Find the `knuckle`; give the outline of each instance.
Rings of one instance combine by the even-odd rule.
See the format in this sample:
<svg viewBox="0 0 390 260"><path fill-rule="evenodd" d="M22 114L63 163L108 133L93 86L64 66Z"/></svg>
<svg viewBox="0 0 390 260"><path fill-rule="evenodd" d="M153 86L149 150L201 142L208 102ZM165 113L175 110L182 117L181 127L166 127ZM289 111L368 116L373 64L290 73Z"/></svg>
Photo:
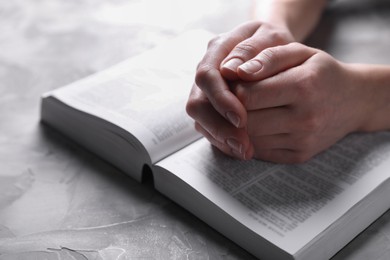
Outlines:
<svg viewBox="0 0 390 260"><path fill-rule="evenodd" d="M204 132L204 128L199 124L201 123L195 122L194 125L195 130L200 133L204 134L205 137L207 137Z"/></svg>
<svg viewBox="0 0 390 260"><path fill-rule="evenodd" d="M189 116L193 118L196 116L196 111L198 111L198 108L199 104L197 100L193 99L189 99L186 104L186 111Z"/></svg>
<svg viewBox="0 0 390 260"><path fill-rule="evenodd" d="M236 46L234 50L234 51L237 56L248 57L246 58L253 57L259 52L257 51L259 51L255 44L250 41L244 41Z"/></svg>
<svg viewBox="0 0 390 260"><path fill-rule="evenodd" d="M293 41L294 40L291 34L287 31L283 29L274 27L274 25L271 26L270 24L266 23L267 24L263 24L264 27L267 32L267 36L269 40L274 44L272 45L281 45L286 44Z"/></svg>
<svg viewBox="0 0 390 260"><path fill-rule="evenodd" d="M268 63L277 63L278 61L278 56L280 51L280 47L278 46L274 47L272 47L264 49L261 53L260 58L263 62Z"/></svg>
<svg viewBox="0 0 390 260"><path fill-rule="evenodd" d="M207 48L210 48L214 46L218 46L222 45L223 39L224 38L222 34L221 34L214 36L208 43Z"/></svg>
<svg viewBox="0 0 390 260"><path fill-rule="evenodd" d="M245 108L249 108L249 105L251 101L251 95L250 91L251 93L250 88L242 86L243 85L237 85L234 89L234 93L239 100L243 105Z"/></svg>
<svg viewBox="0 0 390 260"><path fill-rule="evenodd" d="M287 38L288 38L286 34L278 31L272 31L274 32L270 32L270 34L268 36L273 43L276 44L285 44L288 42Z"/></svg>
<svg viewBox="0 0 390 260"><path fill-rule="evenodd" d="M233 35L229 35L228 33L222 33L224 34L220 34L214 37L208 42L207 49L212 49L212 51L218 50L225 54L226 56L230 51L229 46L230 46L229 42L232 42L239 41L239 39Z"/></svg>
<svg viewBox="0 0 390 260"><path fill-rule="evenodd" d="M209 103L205 100L195 97L190 97L187 102L186 105L186 111L189 116L195 119L197 119L201 113L202 108L206 107L208 104Z"/></svg>
<svg viewBox="0 0 390 260"><path fill-rule="evenodd" d="M219 71L215 68L210 65L206 64L200 64L196 72L195 77L195 81L196 85L202 89L212 82L219 74Z"/></svg>

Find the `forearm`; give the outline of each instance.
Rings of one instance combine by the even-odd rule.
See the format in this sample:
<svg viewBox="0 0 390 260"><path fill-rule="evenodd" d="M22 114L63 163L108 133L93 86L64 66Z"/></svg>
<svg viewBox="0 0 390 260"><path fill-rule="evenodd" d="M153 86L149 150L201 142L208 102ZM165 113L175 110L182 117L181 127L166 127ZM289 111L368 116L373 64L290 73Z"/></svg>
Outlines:
<svg viewBox="0 0 390 260"><path fill-rule="evenodd" d="M316 25L328 0L255 0L256 6L254 16L255 18L265 22L287 28L291 33L296 41L300 41L304 40Z"/></svg>
<svg viewBox="0 0 390 260"><path fill-rule="evenodd" d="M358 64L349 65L353 74L351 78L356 87L361 91L364 96L365 103L362 104L362 119L358 127L357 131L365 131L369 132L373 131L390 130L390 65L380 65Z"/></svg>

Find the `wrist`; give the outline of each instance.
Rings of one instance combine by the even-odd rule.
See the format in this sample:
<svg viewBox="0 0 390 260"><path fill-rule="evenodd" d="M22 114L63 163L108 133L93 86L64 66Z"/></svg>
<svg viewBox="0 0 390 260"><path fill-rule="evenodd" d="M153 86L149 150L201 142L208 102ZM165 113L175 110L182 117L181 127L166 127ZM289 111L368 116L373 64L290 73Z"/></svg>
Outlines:
<svg viewBox="0 0 390 260"><path fill-rule="evenodd" d="M265 24L278 28L278 30L283 31L291 37L291 41L297 41L293 34L287 18L288 14L283 6L281 6L279 2L272 0L262 0L260 1L253 1L254 5L252 9L253 10L252 17L253 19Z"/></svg>
<svg viewBox="0 0 390 260"><path fill-rule="evenodd" d="M255 0L254 2L253 15L254 19L263 21L270 24L283 28L291 34L295 41L302 42L310 33L313 30L321 16L322 12L326 6L327 0L315 0L317 1L309 0Z"/></svg>
<svg viewBox="0 0 390 260"><path fill-rule="evenodd" d="M361 102L356 103L359 107L354 108L358 111L359 123L356 128L356 131L371 132L385 130L390 130L390 66L361 64L348 64L349 70L352 74L349 78L352 81L353 87L359 93L357 94Z"/></svg>

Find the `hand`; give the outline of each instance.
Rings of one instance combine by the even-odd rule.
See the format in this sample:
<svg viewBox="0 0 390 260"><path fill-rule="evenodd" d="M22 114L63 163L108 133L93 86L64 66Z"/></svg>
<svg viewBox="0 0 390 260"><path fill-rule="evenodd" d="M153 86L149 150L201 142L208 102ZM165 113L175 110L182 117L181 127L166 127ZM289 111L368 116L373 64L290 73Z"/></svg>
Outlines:
<svg viewBox="0 0 390 260"><path fill-rule="evenodd" d="M356 130L360 127L362 119L367 118L366 103L365 97L370 96L367 88L360 88L356 82L356 76L348 65L339 62L325 52L297 43L292 43L287 45L268 48L261 52L254 58L239 67L237 72L242 80L231 87L248 112L247 129L251 142L254 147L254 158L281 163L296 163L303 162L330 146L347 134Z"/></svg>
<svg viewBox="0 0 390 260"><path fill-rule="evenodd" d="M200 132L214 145L227 154L240 159L248 159L252 157L253 153L253 148L249 141L249 137L246 132L247 116L246 110L242 104L231 91L227 83L226 79L233 80L239 78L236 72L238 66L248 60L256 56L259 52L268 47L287 43L293 40L291 34L285 29L258 22L248 22L234 29L230 32L220 35L211 40L207 50L202 60L198 66L195 81L187 105L187 113L196 121L195 125L196 129Z"/></svg>

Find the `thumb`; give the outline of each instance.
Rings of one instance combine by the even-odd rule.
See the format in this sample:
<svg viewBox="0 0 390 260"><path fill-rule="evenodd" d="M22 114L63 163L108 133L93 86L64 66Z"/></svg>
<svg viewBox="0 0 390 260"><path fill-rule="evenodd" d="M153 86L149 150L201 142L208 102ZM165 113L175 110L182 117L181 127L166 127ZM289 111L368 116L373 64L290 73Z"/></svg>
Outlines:
<svg viewBox="0 0 390 260"><path fill-rule="evenodd" d="M282 45L268 48L262 51L255 57L238 66L237 73L238 77L243 80L248 81L258 81L275 75L290 68L301 65L303 63L318 51L315 49L296 42L285 45Z"/></svg>

